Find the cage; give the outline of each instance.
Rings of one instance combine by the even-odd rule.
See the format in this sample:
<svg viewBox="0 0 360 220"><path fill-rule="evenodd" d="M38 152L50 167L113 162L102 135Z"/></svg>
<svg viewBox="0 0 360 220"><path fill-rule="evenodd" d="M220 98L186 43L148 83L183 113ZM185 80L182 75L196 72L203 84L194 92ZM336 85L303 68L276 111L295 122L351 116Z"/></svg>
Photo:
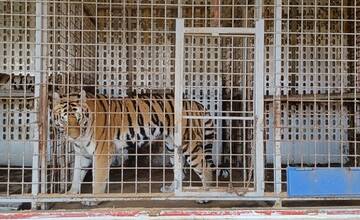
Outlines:
<svg viewBox="0 0 360 220"><path fill-rule="evenodd" d="M217 200L287 200L287 168L359 167L359 70L358 1L342 0L138 0L12 0L0 0L0 80L1 86L0 127L0 200L37 203L79 201L89 204L101 201L154 199ZM68 120L83 117L90 119L91 126L77 124L82 140L72 137L74 129ZM59 105L58 95L61 95L62 112L58 115Z"/></svg>

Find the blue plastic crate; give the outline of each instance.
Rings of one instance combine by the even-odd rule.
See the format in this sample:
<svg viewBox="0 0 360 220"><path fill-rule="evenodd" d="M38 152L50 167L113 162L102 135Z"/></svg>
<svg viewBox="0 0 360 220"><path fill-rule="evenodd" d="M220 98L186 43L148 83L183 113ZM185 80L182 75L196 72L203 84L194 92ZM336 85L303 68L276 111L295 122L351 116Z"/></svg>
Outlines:
<svg viewBox="0 0 360 220"><path fill-rule="evenodd" d="M302 168L288 167L287 172L288 196L291 197L360 197L360 168Z"/></svg>

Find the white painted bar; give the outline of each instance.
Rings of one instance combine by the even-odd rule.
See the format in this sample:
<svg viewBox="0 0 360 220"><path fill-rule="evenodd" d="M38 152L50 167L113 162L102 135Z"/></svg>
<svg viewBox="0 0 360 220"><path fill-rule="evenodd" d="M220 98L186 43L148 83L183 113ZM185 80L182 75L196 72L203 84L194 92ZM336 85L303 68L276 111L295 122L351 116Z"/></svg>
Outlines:
<svg viewBox="0 0 360 220"><path fill-rule="evenodd" d="M256 125L255 138L256 139L255 164L256 192L263 194L265 186L264 185L264 125L264 52L264 20L260 19L256 22L255 51L255 85L254 91L255 103L255 114L256 119L255 121Z"/></svg>
<svg viewBox="0 0 360 220"><path fill-rule="evenodd" d="M251 34L255 34L255 29L253 28L235 28L229 27L223 28L205 27L207 28L185 28L184 31L185 34L207 34L216 35L235 34L241 34L246 35Z"/></svg>
<svg viewBox="0 0 360 220"><path fill-rule="evenodd" d="M175 120L174 143L175 147L174 154L174 173L175 189L175 193L181 192L182 188L182 174L183 176L182 167L182 150L181 152L182 144L182 119L183 97L183 75L184 69L183 71L184 53L184 19L176 19L176 47L175 78L175 97L174 111L175 115L174 116Z"/></svg>

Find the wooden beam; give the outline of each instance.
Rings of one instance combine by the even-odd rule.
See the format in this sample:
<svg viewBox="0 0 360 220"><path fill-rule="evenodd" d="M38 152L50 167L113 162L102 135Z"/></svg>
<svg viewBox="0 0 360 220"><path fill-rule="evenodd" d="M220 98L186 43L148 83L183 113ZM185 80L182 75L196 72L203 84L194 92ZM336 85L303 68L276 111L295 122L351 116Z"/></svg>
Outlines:
<svg viewBox="0 0 360 220"><path fill-rule="evenodd" d="M210 8L211 13L210 18L211 16L210 26L213 27L220 27L220 0L212 0L211 3L211 10Z"/></svg>
<svg viewBox="0 0 360 220"><path fill-rule="evenodd" d="M360 93L350 92L346 93L339 93L319 94L314 94L294 95L281 95L280 97L280 101L297 102L303 101L303 102L326 101L348 100L352 101L357 100L357 102L360 102ZM274 101L274 96L270 95L266 96L265 97L265 101L270 102Z"/></svg>

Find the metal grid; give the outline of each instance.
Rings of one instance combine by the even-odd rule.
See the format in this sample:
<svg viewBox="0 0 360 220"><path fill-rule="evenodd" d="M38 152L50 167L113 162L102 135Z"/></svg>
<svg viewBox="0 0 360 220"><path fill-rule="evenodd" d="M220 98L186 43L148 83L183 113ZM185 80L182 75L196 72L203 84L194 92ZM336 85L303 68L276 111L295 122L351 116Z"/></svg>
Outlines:
<svg viewBox="0 0 360 220"><path fill-rule="evenodd" d="M262 137L261 131L254 129L259 125L255 125L256 120L262 122L263 106L258 104L263 102L262 67L261 55L255 57L256 51L261 51L262 34L261 23L260 21L256 29L208 28L177 28L177 56L177 60L185 60L177 65L175 93L183 100L188 101L200 100L205 103L211 114L199 116L195 116L183 106L179 109L175 108L180 117L192 120L200 118L207 120L213 118L217 132L213 142L212 157L218 164L226 164L226 168L230 171L230 185L238 195L255 190L259 193L263 192L262 181L258 179L255 188L254 171L254 164L260 168L256 172L261 180L262 160L255 160L256 155L262 154ZM219 181L216 177L215 188L219 189L223 186L229 185L229 181ZM193 182L182 182L181 187L188 187L193 188ZM195 138L182 141L197 142ZM182 126L186 129L189 123L185 122ZM181 144L180 140L175 140L175 144ZM181 98L183 91L186 95ZM255 82L254 74L257 78L257 82ZM255 138L254 133L260 135ZM181 36L181 30L185 36ZM176 23L181 26L181 22Z"/></svg>
<svg viewBox="0 0 360 220"><path fill-rule="evenodd" d="M287 166L308 167L359 167L360 106L359 101L359 69L358 2L347 0L213 0L179 1L175 0L119 1L97 0L73 1L49 0L22 0L10 1L0 0L0 75L11 76L1 87L1 152L1 170L0 190L5 200L15 194L21 194L20 202L26 199L32 184L32 194L45 193L41 201L92 201L150 197L154 199L213 199L222 192L223 197L216 199L267 199L261 194L244 198L245 193L267 191L272 198L281 198L286 188L285 170ZM139 105L143 93L150 94L145 99L152 104L156 98L162 105L174 99L167 95L176 93L179 62L175 52L183 49L183 93L175 95L175 100L184 100L183 106L173 101L174 113L165 108L157 117L174 118L173 124L156 126L175 130L174 137L153 140L141 147L143 140L137 137L133 139L133 147L125 148L118 147L116 152L109 153L113 163L109 179L105 179L106 194L95 194L93 178L97 178L92 168L83 167L88 173L81 186L81 194L75 195L68 192L73 182L75 152L73 144L66 135L69 127L60 132L54 117L54 92L58 92L71 100L69 94L85 89L89 94L106 95L105 101L123 103L130 99ZM182 165L178 145L166 151L166 144L184 141L188 143L207 142L203 137L183 140L175 122L180 117L182 126L192 132L205 132L205 120L212 119L215 134L211 156L215 164L214 170L224 168L230 170L230 178L214 176L210 191L219 191L214 194L207 193L191 163ZM265 49L256 51L256 35L230 32L236 28L253 29L262 16L265 21ZM196 129L196 111L186 105L187 100L200 103L207 114L200 119L200 129ZM178 32L176 25L176 18L184 18L184 28L191 32L184 34L183 47L177 48ZM256 88L264 82L264 102L256 103ZM259 68L255 63L256 58L264 61L264 78L257 79ZM164 193L175 178L183 188L173 185L175 192ZM261 113L256 106L264 104L264 124ZM198 28L207 28L208 34L200 33ZM219 29L228 31L226 35L218 33ZM147 112L151 117L154 110L150 107ZM263 144L261 152L254 149ZM109 112L97 111L109 117ZM264 176L262 168L264 163L266 167ZM264 128L264 144L261 135ZM109 138L105 142L111 145Z"/></svg>
<svg viewBox="0 0 360 220"><path fill-rule="evenodd" d="M96 51L95 26L88 14L91 7L85 7L78 2L73 4L65 1L49 1L42 7L46 7L46 14L47 28L42 28L45 30L46 42L46 71L44 74L47 80L46 84L48 85L49 93L57 92L63 94L81 91L82 87L86 85L94 85L95 81L95 69L96 61L95 56ZM64 134L60 131L52 126L53 122L53 100L49 99L49 120L50 126L48 131L49 139L47 150L48 154L47 161L51 168L47 171L42 171L47 173L47 180L42 180L50 183L47 189L42 189L47 192L52 193L64 191L67 187L67 182L73 171L72 169L67 169L68 166L74 167L74 152L73 145L66 140Z"/></svg>
<svg viewBox="0 0 360 220"><path fill-rule="evenodd" d="M175 19L179 9L177 4L170 2L163 4L141 2L135 4L127 3L102 3L94 4L87 8L95 21L97 66L96 71L96 83L83 83L83 85L96 87L95 93L107 95L107 100L116 100L120 103L125 103L123 97L129 97L135 101L142 99L135 94L147 93L161 95L161 102L166 103L168 98L163 95L174 93L175 50ZM184 94L194 101L202 104L214 122L216 133L216 138L212 152L212 156L216 164L227 163L233 176L239 176L232 180L221 181L221 177L217 177L214 183L217 187L221 186L231 189L241 187L246 191L251 191L254 186L253 165L254 153L251 149L255 141L250 140L254 127L253 121L245 122L241 117L246 117L253 114L253 80L254 39L243 36L234 37L216 38L204 37L191 39L191 45L198 49L193 50L185 44L185 56L197 57L192 69L191 82ZM127 195L134 196L159 193L162 185L168 185L173 182L171 174L174 168L165 162L172 159L172 149L168 152L164 150L165 146L164 140L160 140L157 145L150 141L148 149L143 150L141 146L143 141L138 138L133 142L134 148L119 149L115 152L120 160L116 161L119 166L113 168L110 177L115 179L106 183L106 193L120 193L122 197ZM190 168L184 168L187 178L183 183L189 186L198 186L201 181L194 173L190 163ZM88 188L83 184L82 192L95 192L94 187ZM72 176L68 175L59 182L71 183ZM233 120L221 119L223 113L236 118ZM70 175L74 170L74 165L66 163ZM228 101L221 101L224 97L222 87L227 84L225 93ZM253 59L244 67L240 67L246 58ZM236 90L242 76L247 81ZM206 64L200 60L212 53ZM238 146L232 146L232 138L237 138ZM221 141L228 145L226 150L221 148ZM198 74L209 72L206 79ZM95 183L91 179L84 179L88 184ZM196 125L196 119L189 119L190 123ZM243 107L236 107L243 98ZM198 128L184 128L195 132ZM184 114L190 115L195 114L185 110ZM221 57L222 64L214 60ZM147 101L153 102L154 97L149 97ZM236 69L232 69L232 63L236 63ZM73 155L69 150L61 151ZM192 145L192 137L187 141ZM201 51L200 47L210 48ZM209 10L207 6L200 10ZM202 137L201 142L208 141ZM240 98L232 98L233 94ZM168 196L162 192L160 196ZM246 108L247 103L252 106ZM93 173L93 180L97 176ZM242 134L241 138L235 135ZM192 8L197 6L190 4ZM215 75L220 73L221 77ZM67 191L66 187L61 189ZM226 109L222 109L223 104Z"/></svg>
<svg viewBox="0 0 360 220"><path fill-rule="evenodd" d="M358 64L356 52L357 44L357 1L325 1L289 0L287 1L265 1L264 13L266 30L266 47L265 51L266 61L265 67L266 105L266 161L272 164L265 170L271 174L266 181L267 188L279 193L286 190L286 181L285 170L287 166L310 167L358 167L358 137L356 120L358 97L358 72L356 68Z"/></svg>
<svg viewBox="0 0 360 220"><path fill-rule="evenodd" d="M2 147L0 157L1 168L0 169L0 179L1 195L5 196L17 194L26 194L31 192L32 164L33 144L37 141L33 131L36 126L36 111L34 108L34 99L28 98L33 96L35 84L34 72L35 68L34 63L31 58L34 54L34 36L35 20L30 18L35 16L35 5L31 2L18 2L0 1L0 56L1 63L0 67L1 83L0 87L1 91L1 111L0 115L1 125L0 131L1 139L0 144Z"/></svg>

